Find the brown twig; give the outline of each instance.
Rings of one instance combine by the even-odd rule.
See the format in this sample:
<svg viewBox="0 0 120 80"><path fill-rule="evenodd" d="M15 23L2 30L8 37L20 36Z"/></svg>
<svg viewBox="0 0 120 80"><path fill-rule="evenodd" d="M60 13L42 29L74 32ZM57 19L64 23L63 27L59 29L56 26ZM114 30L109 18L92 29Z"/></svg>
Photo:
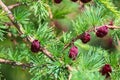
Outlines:
<svg viewBox="0 0 120 80"><path fill-rule="evenodd" d="M77 36L71 40L71 42L65 45L65 48L64 46L63 51L69 47L69 46L73 45L76 40L78 40L81 35L79 35Z"/></svg>
<svg viewBox="0 0 120 80"><path fill-rule="evenodd" d="M13 26L14 25L10 22L6 22L2 25L5 25L7 27Z"/></svg>
<svg viewBox="0 0 120 80"><path fill-rule="evenodd" d="M15 3L17 4L13 4L7 7L10 9L12 9L21 5L21 3Z"/></svg>
<svg viewBox="0 0 120 80"><path fill-rule="evenodd" d="M84 4L80 1L78 2L80 6L79 7L80 10L84 10Z"/></svg>
<svg viewBox="0 0 120 80"><path fill-rule="evenodd" d="M34 66L31 64L18 62L13 61L0 58L0 63L3 64L8 64L14 66L16 66L27 67L30 68Z"/></svg>
<svg viewBox="0 0 120 80"><path fill-rule="evenodd" d="M73 69L70 65L66 65L67 68L69 72L68 80L71 80L72 76L71 72Z"/></svg>
<svg viewBox="0 0 120 80"><path fill-rule="evenodd" d="M107 27L110 29L120 29L120 27L114 26L115 25L112 26L108 25Z"/></svg>
<svg viewBox="0 0 120 80"><path fill-rule="evenodd" d="M41 48L41 49L44 54L50 59L53 61L55 61L54 57L53 57L52 53L51 53L44 47Z"/></svg>

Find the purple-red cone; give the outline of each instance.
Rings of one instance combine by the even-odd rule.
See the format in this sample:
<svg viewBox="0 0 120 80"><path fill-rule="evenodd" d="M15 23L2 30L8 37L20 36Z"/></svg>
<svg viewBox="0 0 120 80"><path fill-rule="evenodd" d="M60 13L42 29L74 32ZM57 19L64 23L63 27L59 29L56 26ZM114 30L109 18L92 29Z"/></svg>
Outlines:
<svg viewBox="0 0 120 80"><path fill-rule="evenodd" d="M39 52L40 50L40 42L38 40L34 40L31 45L31 51L35 53Z"/></svg>
<svg viewBox="0 0 120 80"><path fill-rule="evenodd" d="M54 2L58 4L62 2L62 0L54 0Z"/></svg>
<svg viewBox="0 0 120 80"><path fill-rule="evenodd" d="M87 3L91 1L92 0L79 0L83 3Z"/></svg>
<svg viewBox="0 0 120 80"><path fill-rule="evenodd" d="M88 32L84 32L86 33L81 34L80 38L83 43L86 43L90 41L91 37L89 33Z"/></svg>
<svg viewBox="0 0 120 80"><path fill-rule="evenodd" d="M78 48L76 46L72 46L69 51L69 58L73 59L74 60L75 60L78 54Z"/></svg>
<svg viewBox="0 0 120 80"><path fill-rule="evenodd" d="M77 2L79 0L70 0L73 2Z"/></svg>
<svg viewBox="0 0 120 80"><path fill-rule="evenodd" d="M112 69L110 65L109 64L105 64L100 71L102 75L105 75L107 79L109 76L110 78L110 74L108 74L112 72Z"/></svg>
<svg viewBox="0 0 120 80"><path fill-rule="evenodd" d="M99 28L98 27L96 34L96 36L102 38L107 35L108 31L108 27L107 26L103 26Z"/></svg>

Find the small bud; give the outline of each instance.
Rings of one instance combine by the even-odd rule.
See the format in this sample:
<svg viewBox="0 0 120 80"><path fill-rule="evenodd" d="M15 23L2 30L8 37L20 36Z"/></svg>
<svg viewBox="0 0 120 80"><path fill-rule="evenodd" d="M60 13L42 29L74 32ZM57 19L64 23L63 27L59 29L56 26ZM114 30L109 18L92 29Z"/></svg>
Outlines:
<svg viewBox="0 0 120 80"><path fill-rule="evenodd" d="M35 53L39 52L40 50L40 44L38 40L34 40L31 45L31 51Z"/></svg>
<svg viewBox="0 0 120 80"><path fill-rule="evenodd" d="M62 2L62 0L54 0L54 2L58 4Z"/></svg>
<svg viewBox="0 0 120 80"><path fill-rule="evenodd" d="M89 42L91 38L89 33L86 32L84 33L80 36L80 40L81 39L83 43L85 43Z"/></svg>
<svg viewBox="0 0 120 80"><path fill-rule="evenodd" d="M109 76L110 78L110 74L108 74L112 72L111 66L109 64L105 64L100 71L102 75L105 75L107 79Z"/></svg>
<svg viewBox="0 0 120 80"><path fill-rule="evenodd" d="M79 0L83 3L87 3L91 1L92 0Z"/></svg>
<svg viewBox="0 0 120 80"><path fill-rule="evenodd" d="M77 2L79 0L70 0L73 2Z"/></svg>
<svg viewBox="0 0 120 80"><path fill-rule="evenodd" d="M69 58L73 59L74 60L75 60L78 54L78 48L76 46L72 46L69 51Z"/></svg>
<svg viewBox="0 0 120 80"><path fill-rule="evenodd" d="M107 35L108 31L108 27L107 26L103 26L99 28L98 27L96 34L96 36L102 38Z"/></svg>
<svg viewBox="0 0 120 80"><path fill-rule="evenodd" d="M115 23L111 20L109 24L111 26L115 25L113 24Z"/></svg>

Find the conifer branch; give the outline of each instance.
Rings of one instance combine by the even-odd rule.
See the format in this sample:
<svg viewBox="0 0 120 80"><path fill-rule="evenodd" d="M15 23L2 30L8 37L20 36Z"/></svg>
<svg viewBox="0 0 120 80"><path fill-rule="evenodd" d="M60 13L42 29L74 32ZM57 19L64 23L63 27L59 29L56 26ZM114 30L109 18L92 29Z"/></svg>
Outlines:
<svg viewBox="0 0 120 80"><path fill-rule="evenodd" d="M72 39L70 43L66 44L64 48L63 47L63 51L73 44L76 40L80 39L80 36L83 34L81 34ZM113 25L114 26L108 25L106 25L108 28L112 30L116 29L120 29L120 27L115 26ZM86 32L92 32L92 31L96 32L96 29L100 27L101 26L97 27L94 27L87 30Z"/></svg>
<svg viewBox="0 0 120 80"><path fill-rule="evenodd" d="M13 61L0 58L0 64L8 64L14 66L15 66L28 67L29 68L33 67L33 65L29 63L25 63L17 62Z"/></svg>
<svg viewBox="0 0 120 80"><path fill-rule="evenodd" d="M17 29L20 35L23 34L24 34L24 32L22 26L20 26L17 22L16 24L15 19L12 13L8 8L2 1L3 0L0 0L0 5L7 14L8 14L8 18L10 19L12 23ZM26 64L12 61L3 59L0 59L0 63L3 64L7 64L16 66L29 67L29 68L32 67L34 67L29 64ZM41 47L41 51L50 59L53 61L55 61L54 57L46 48L42 47ZM69 65L66 66L66 67L68 71L71 71L72 69L73 68ZM31 42L34 40L31 36L28 36L27 39ZM70 73L69 80L71 78L71 74ZM50 17L52 20L52 15L50 12L51 17Z"/></svg>
<svg viewBox="0 0 120 80"><path fill-rule="evenodd" d="M8 17L13 24L14 24L17 29L19 33L19 34L23 34L23 30L22 32L20 25L18 25L15 21L15 19L12 13L8 8L2 1L3 0L0 0L0 5L4 11L8 14Z"/></svg>
<svg viewBox="0 0 120 80"><path fill-rule="evenodd" d="M8 8L2 1L3 0L0 0L0 5L4 11L8 14L8 17L12 23L17 29L20 35L24 34L24 31L21 25L16 22L14 17L12 13ZM52 54L45 48L43 48L45 47L41 48L41 51L49 58L53 61L54 61ZM31 42L33 42L34 38L30 36L27 36L27 39Z"/></svg>

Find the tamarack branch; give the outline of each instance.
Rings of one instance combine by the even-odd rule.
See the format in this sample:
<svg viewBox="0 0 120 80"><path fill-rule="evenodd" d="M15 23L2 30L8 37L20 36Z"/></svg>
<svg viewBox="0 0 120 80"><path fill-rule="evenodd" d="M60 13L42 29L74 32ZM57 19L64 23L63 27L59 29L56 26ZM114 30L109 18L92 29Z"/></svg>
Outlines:
<svg viewBox="0 0 120 80"><path fill-rule="evenodd" d="M65 48L64 46L63 51L73 44L75 41L79 39L82 34L79 35L72 39L70 43L66 44L65 43ZM109 29L113 30L116 29L120 29L120 27L119 27L112 25L114 26L106 25ZM90 32L94 31L95 32L97 28L100 28L98 27L95 27L91 28L85 32Z"/></svg>
<svg viewBox="0 0 120 80"><path fill-rule="evenodd" d="M22 26L15 22L15 19L12 13L9 9L2 1L3 0L0 0L0 5L4 11L8 14L8 17L13 24L17 29L20 35L24 34L24 30L23 30ZM45 48L43 47L42 46L41 50L45 55L53 61L54 61L52 54ZM34 40L31 36L27 36L27 39L31 42Z"/></svg>
<svg viewBox="0 0 120 80"><path fill-rule="evenodd" d="M11 9L15 7L15 6L19 6L21 4L12 5L14 6L9 6L9 8L0 0L0 4L4 11L8 14L8 18L10 19L12 23L17 29L20 35L24 34L23 28L17 23L16 24L15 19L12 13L9 9ZM22 63L20 63L8 60L2 59L0 59L0 63L3 64L7 64L15 66L19 66L26 67L30 68L34 66L33 65ZM46 49L47 48L41 47L41 51L50 59L53 61L55 61L54 57L53 57L52 53L51 53ZM34 40L31 36L27 36L27 39L31 42ZM69 66L65 66L69 69L67 70L72 69L72 67L68 65ZM50 16L51 20L52 18L52 12L51 14L50 10L49 8ZM70 80L72 76L70 73L69 80Z"/></svg>
<svg viewBox="0 0 120 80"><path fill-rule="evenodd" d="M34 66L28 63L24 63L12 61L0 58L0 63L3 64L8 64L14 66L16 66L27 67L30 68Z"/></svg>
<svg viewBox="0 0 120 80"><path fill-rule="evenodd" d="M0 5L4 11L8 14L8 17L12 23L17 29L20 35L24 34L24 30L23 30L22 26L15 22L15 19L11 11L9 10L21 5L21 3L17 3L9 6L8 7L1 1L3 0L0 0ZM41 46L41 51L49 58L53 61L55 61L53 57L52 53L49 52L46 48L42 47ZM78 36L72 39L70 43L66 44L63 50L64 50L74 43L77 39L79 39L80 34L79 36L78 34ZM47 5L49 13L51 20L53 16L51 11L49 7ZM115 26L108 26L109 29L119 29L119 27ZM35 39L30 36L27 36L27 39L31 42ZM86 31L89 32L96 30L93 28L88 30ZM99 28L97 27L96 27L94 28Z"/></svg>
<svg viewBox="0 0 120 80"><path fill-rule="evenodd" d="M12 13L4 3L0 0L0 5L3 9L8 15L8 17L11 21L12 23L17 29L20 35L23 34L24 34L24 32L22 28L22 26L18 25L20 24L15 23L15 19ZM20 63L8 60L2 59L0 59L0 63L3 64L7 64L11 65L20 66L29 67L29 68L33 67L33 65L22 63ZM45 47L41 47L41 51L45 54L43 55L46 55L50 60L55 61L54 57L53 57L52 53L49 52ZM27 39L31 42L34 40L31 36L28 36ZM72 67L68 65L69 66L65 66L69 69L68 70L71 68L72 70ZM18 5L17 4L17 6L18 6ZM52 15L52 14L51 13L51 15ZM70 73L70 75L71 75L71 74Z"/></svg>
<svg viewBox="0 0 120 80"><path fill-rule="evenodd" d="M67 74L67 80L72 80L70 79L75 77L74 76L73 71L75 70L79 71L79 68L83 69L82 68L81 66L78 67L74 67L74 69L70 66L74 66L74 62L64 62L66 63L62 62L67 59L70 60L64 56L57 57L60 59L56 59L51 52L50 52L44 47L40 44L39 40L35 39L34 36L27 35L26 37L22 39L24 44L24 40L28 47L30 46L28 43L29 42L31 43L31 52L35 53L42 52L45 56L46 57L52 61L52 63L48 61L45 59L48 63L49 65L46 65L47 63L43 64L40 64L42 61L39 62L39 58L38 57L44 62L44 59L40 57L41 55L37 55L37 57L33 57L35 58L30 57L35 55L29 55L31 60L31 58L32 58L33 61L30 61L34 63L32 63L26 62L25 63L21 61L22 62L16 61L13 60L15 59L6 60L8 59L0 58L0 64L4 64L12 66L19 66L23 68L30 68L30 74L31 72L32 74L31 70L34 68L39 71L48 72L43 70L45 69L40 69L41 67L43 68L44 66L48 69L52 70L49 74L55 76L53 75L57 73L56 70L59 72L62 72L65 70L65 77ZM106 38L110 36L109 35L108 33L111 28L111 30L120 29L120 27L115 26L111 20L111 24L100 26L95 26L96 24L95 25L88 29L85 28L86 30L81 33L78 33L77 30L81 30L85 27L84 26L84 24L82 28L80 25L79 29L76 28L76 32L79 34L74 37L73 37L71 41L66 44L64 44L64 48L62 48L63 51L69 47L71 47L69 50L69 52L64 52L69 54L67 56L68 57L73 61L77 62L75 61L77 58L80 63L79 65L83 65L82 64L83 61L83 64L91 64L92 62L96 64L91 65L93 66L96 65L98 63L102 65L102 63L100 62L99 61L103 61L102 60L103 58L101 55L96 57L94 57L94 55L89 54L85 55L79 55L80 51L78 50L80 50L78 46L74 45L74 42L78 40L79 39L85 44L91 40L91 38L93 38L90 33L90 32L94 32L98 38L104 39ZM11 6L6 6L2 0L0 0L0 5L5 13L6 13L9 19L9 22L5 22L1 24L7 26L6 29L3 29L5 31L9 31L10 28L11 30L10 26L14 26L18 32L18 33L20 36L25 34L25 32L22 25L21 24L23 24L24 26L24 23L18 23L15 18L11 10L12 9L21 5L22 5L22 3L18 3L10 5ZM39 12L47 12L48 13L45 18L46 19L49 17L50 21L50 27L56 27L60 25L58 21L57 23L57 20L58 19L54 20L54 11L51 6L46 4L45 7L46 10L44 11L44 9ZM99 67L100 66L96 67L96 72L100 72L103 75L110 77L110 73L112 73L112 68L111 63L109 64L106 63L103 67L99 68ZM83 8L85 8L84 0L79 0L80 4L81 2L82 4L80 8L84 11ZM32 8L29 6L37 7L41 7L37 5L30 4L30 6L28 5L29 8ZM31 14L33 15L29 15L33 18L33 20L36 20L38 18L36 17L34 18L31 16L36 16L36 14ZM11 38L9 35L9 39L12 38L17 39L15 36L14 38L14 33L10 32L13 34ZM86 60L84 62L84 59L82 60L81 57L88 56L86 55L90 55L88 57L85 57ZM75 2L79 2L76 0L71 0L71 1ZM16 47L16 42L18 41L14 40L15 46ZM98 62L94 62L95 59L98 59L98 60ZM43 20L40 24L41 24L44 22L48 22ZM107 43L111 42L110 43L112 44L112 41L114 39L110 39L112 40ZM56 2L56 4L59 4L61 2ZM36 22L38 21L35 22L36 23L35 25L39 24L39 20L37 24ZM41 2L40 0L37 0L37 2ZM40 19L44 18L43 17L42 18L40 14ZM87 25L86 27L88 27L92 25ZM27 18L26 19L29 17L27 16L23 19ZM37 10L39 9L37 8L33 8ZM56 66L54 67L48 67L50 66ZM91 58L91 62L88 61L88 60L90 60ZM31 22L33 24L35 23L33 22L35 21ZM94 72L94 68L90 70L93 70ZM35 59L34 58L38 59L35 61ZM52 69L55 69L54 72ZM20 18L21 20L22 22L22 18ZM26 30L26 32L30 32L28 31ZM43 41L41 40L41 42L45 42ZM91 55L92 57L89 58ZM86 17L82 17L85 18L87 18ZM33 26L31 24L29 25ZM119 39L116 40L119 41ZM99 56L100 58L100 60L99 60ZM60 75L58 74L57 74L58 76ZM55 79L57 79L56 76ZM42 3L40 4L43 5ZM89 20L87 17L88 20L89 22ZM72 26L75 27L77 26ZM48 29L43 29L46 30ZM52 50L51 47L50 49ZM92 58L94 59L93 61ZM56 1L58 0L54 0ZM18 9L17 7L16 9ZM45 16L44 14L43 16ZM79 24L77 25L79 26ZM0 28L2 29L2 27ZM16 36L18 37L18 35ZM70 35L69 37L71 37ZM104 38L102 37L106 37ZM38 39L40 39L39 37ZM90 50L92 50L91 48ZM96 51L97 49L94 51ZM23 57L22 59L24 59ZM58 60L58 64L57 62ZM34 74L36 74L35 72ZM26 4L27 6L27 3ZM93 12L94 14L94 11ZM52 13L53 12L53 15ZM48 15L49 13L49 16ZM34 30L33 31L34 33ZM62 45L63 47L63 44ZM58 53L59 55L59 52ZM87 62L89 63L86 63ZM84 68L84 65L83 66ZM86 68L87 70L87 67ZM58 70L59 68L59 71Z"/></svg>

